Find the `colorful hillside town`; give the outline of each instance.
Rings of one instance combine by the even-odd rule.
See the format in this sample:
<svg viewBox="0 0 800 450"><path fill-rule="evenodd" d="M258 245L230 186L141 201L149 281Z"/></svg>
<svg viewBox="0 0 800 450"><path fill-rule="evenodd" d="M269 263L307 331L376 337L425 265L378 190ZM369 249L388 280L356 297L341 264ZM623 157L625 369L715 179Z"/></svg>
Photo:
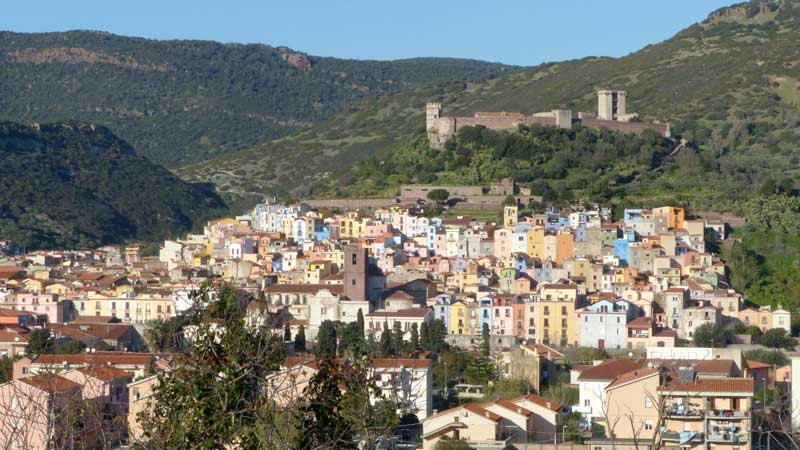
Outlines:
<svg viewBox="0 0 800 450"><path fill-rule="evenodd" d="M724 260L710 251L729 239L730 224L673 206L623 210L618 217L602 207L534 210L532 204L507 203L497 217L431 216L421 202L350 211L262 202L245 215L209 222L201 232L152 246L143 243L70 251L41 251L19 255L9 247L0 269L0 352L13 360L13 379L0 387L0 408L32 412L29 416L0 414L3 429L25 425L27 448L44 448L55 412L37 406L74 394L105 410L104 420L125 419L125 439L134 442L144 434L139 413L149 408L161 374L180 366L181 358L151 342L149 329L192 311L200 287L230 285L240 302L248 324L286 336L286 358L268 378L277 405L289 405L303 394L320 366L312 351L330 323L344 328L358 323L372 350L367 368L380 387L371 401L392 398L399 414L413 415L419 427L398 434L397 439L428 450L444 439L465 439L472 448L527 448L522 445L580 442L592 449L634 448L642 442L667 449L755 449L754 414L763 404L762 390L786 389L800 367L800 358L779 368L744 357L759 335L779 329L791 337L791 312L779 306L754 306L730 285ZM511 381L525 383L527 391L506 399L486 394ZM699 335L718 329L729 330L724 341L698 347ZM488 365L485 380L463 368L459 358ZM28 350L46 334L48 349ZM344 368L355 362L345 355L334 362ZM384 341L396 343L392 352L382 348Z"/></svg>

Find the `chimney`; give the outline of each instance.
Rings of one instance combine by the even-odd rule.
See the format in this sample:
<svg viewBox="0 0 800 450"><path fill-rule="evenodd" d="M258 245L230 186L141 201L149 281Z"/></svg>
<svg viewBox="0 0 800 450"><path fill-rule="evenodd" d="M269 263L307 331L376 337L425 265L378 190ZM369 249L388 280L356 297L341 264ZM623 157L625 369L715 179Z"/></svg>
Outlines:
<svg viewBox="0 0 800 450"><path fill-rule="evenodd" d="M491 412L487 411L485 413L486 418L490 418L490 413Z"/></svg>
<svg viewBox="0 0 800 450"><path fill-rule="evenodd" d="M552 409L552 405L550 401L548 401L546 402L546 406L548 409Z"/></svg>

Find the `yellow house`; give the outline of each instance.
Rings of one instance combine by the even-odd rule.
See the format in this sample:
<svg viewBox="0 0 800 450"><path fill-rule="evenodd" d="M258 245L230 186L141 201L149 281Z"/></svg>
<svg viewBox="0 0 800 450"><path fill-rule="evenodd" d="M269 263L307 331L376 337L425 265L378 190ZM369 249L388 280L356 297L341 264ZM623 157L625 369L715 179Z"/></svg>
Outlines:
<svg viewBox="0 0 800 450"><path fill-rule="evenodd" d="M125 297L117 297L95 293L91 293L85 298L74 299L73 303L81 316L104 316L117 317L126 323L145 323L149 321L158 319L165 320L175 316L173 301L169 295L161 295L154 293L142 293L135 296Z"/></svg>
<svg viewBox="0 0 800 450"><path fill-rule="evenodd" d="M26 287L26 289L33 293L38 293L43 292L45 285L44 280L35 279L31 278L26 278L28 279L23 280L22 284Z"/></svg>
<svg viewBox="0 0 800 450"><path fill-rule="evenodd" d="M545 237L545 229L540 226L534 226L532 230L528 232L528 253L532 258L545 259L544 241Z"/></svg>
<svg viewBox="0 0 800 450"><path fill-rule="evenodd" d="M71 286L67 284L63 283L54 283L45 287L45 293L49 294L53 294L57 295L62 296L66 295L73 290Z"/></svg>
<svg viewBox="0 0 800 450"><path fill-rule="evenodd" d="M685 228L685 212L683 208L668 206L656 208L652 210L653 215L657 216L666 217L668 228L672 229L677 228Z"/></svg>
<svg viewBox="0 0 800 450"><path fill-rule="evenodd" d="M518 221L518 206L505 206L503 214L503 226L506 228L512 228L516 226Z"/></svg>
<svg viewBox="0 0 800 450"><path fill-rule="evenodd" d="M577 287L573 285L563 284L544 284L540 292L540 300L534 304L534 313L536 328L536 342L545 344L570 345L577 345L579 341L578 317L576 311Z"/></svg>
<svg viewBox="0 0 800 450"><path fill-rule="evenodd" d="M450 334L468 334L468 328L467 305L462 301L455 301L450 308Z"/></svg>

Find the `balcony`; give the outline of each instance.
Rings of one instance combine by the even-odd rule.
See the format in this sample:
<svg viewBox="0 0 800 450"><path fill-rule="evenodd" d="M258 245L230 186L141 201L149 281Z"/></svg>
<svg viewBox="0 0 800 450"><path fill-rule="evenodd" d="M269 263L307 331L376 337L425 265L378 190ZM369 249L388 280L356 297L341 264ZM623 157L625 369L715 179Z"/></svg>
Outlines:
<svg viewBox="0 0 800 450"><path fill-rule="evenodd" d="M661 436L663 440L668 441L677 441L681 443L692 442L703 442L704 437L704 433L700 432L679 432L666 430L661 432Z"/></svg>
<svg viewBox="0 0 800 450"><path fill-rule="evenodd" d="M511 436L503 440L495 440L473 441L468 442L469 446L474 449L481 450L485 449L487 450L496 449L501 450L506 449L509 445L511 440Z"/></svg>
<svg viewBox="0 0 800 450"><path fill-rule="evenodd" d="M690 419L694 418L699 419L703 417L704 413L702 409L695 407L686 407L681 405L670 407L667 411L667 415L669 418L680 419Z"/></svg>
<svg viewBox="0 0 800 450"><path fill-rule="evenodd" d="M748 415L746 411L732 410L708 410L706 415L710 418L725 419L729 420L734 419L747 419Z"/></svg>
<svg viewBox="0 0 800 450"><path fill-rule="evenodd" d="M749 438L747 434L727 433L721 433L719 434L709 434L707 438L707 442L718 443L728 443L732 444L747 443Z"/></svg>

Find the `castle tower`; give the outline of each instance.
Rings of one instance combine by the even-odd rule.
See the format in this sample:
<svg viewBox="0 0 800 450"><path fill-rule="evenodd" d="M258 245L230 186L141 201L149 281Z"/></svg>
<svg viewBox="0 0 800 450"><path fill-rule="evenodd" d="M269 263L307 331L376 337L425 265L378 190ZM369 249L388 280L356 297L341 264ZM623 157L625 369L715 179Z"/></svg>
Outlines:
<svg viewBox="0 0 800 450"><path fill-rule="evenodd" d="M436 128L436 120L441 117L442 107L441 103L437 102L430 102L426 104L426 131L430 131Z"/></svg>
<svg viewBox="0 0 800 450"><path fill-rule="evenodd" d="M618 90L602 90L598 92L598 111L597 118L603 120L617 120L620 116L624 116L626 113L626 92Z"/></svg>
<svg viewBox="0 0 800 450"><path fill-rule="evenodd" d="M367 250L354 245L347 245L344 250L344 272L343 276L344 288L344 294L349 300L360 301L364 301L368 300L367 291L367 269L368 261Z"/></svg>
<svg viewBox="0 0 800 450"><path fill-rule="evenodd" d="M516 226L518 222L518 206L505 206L503 214L503 223L505 228L511 228Z"/></svg>

